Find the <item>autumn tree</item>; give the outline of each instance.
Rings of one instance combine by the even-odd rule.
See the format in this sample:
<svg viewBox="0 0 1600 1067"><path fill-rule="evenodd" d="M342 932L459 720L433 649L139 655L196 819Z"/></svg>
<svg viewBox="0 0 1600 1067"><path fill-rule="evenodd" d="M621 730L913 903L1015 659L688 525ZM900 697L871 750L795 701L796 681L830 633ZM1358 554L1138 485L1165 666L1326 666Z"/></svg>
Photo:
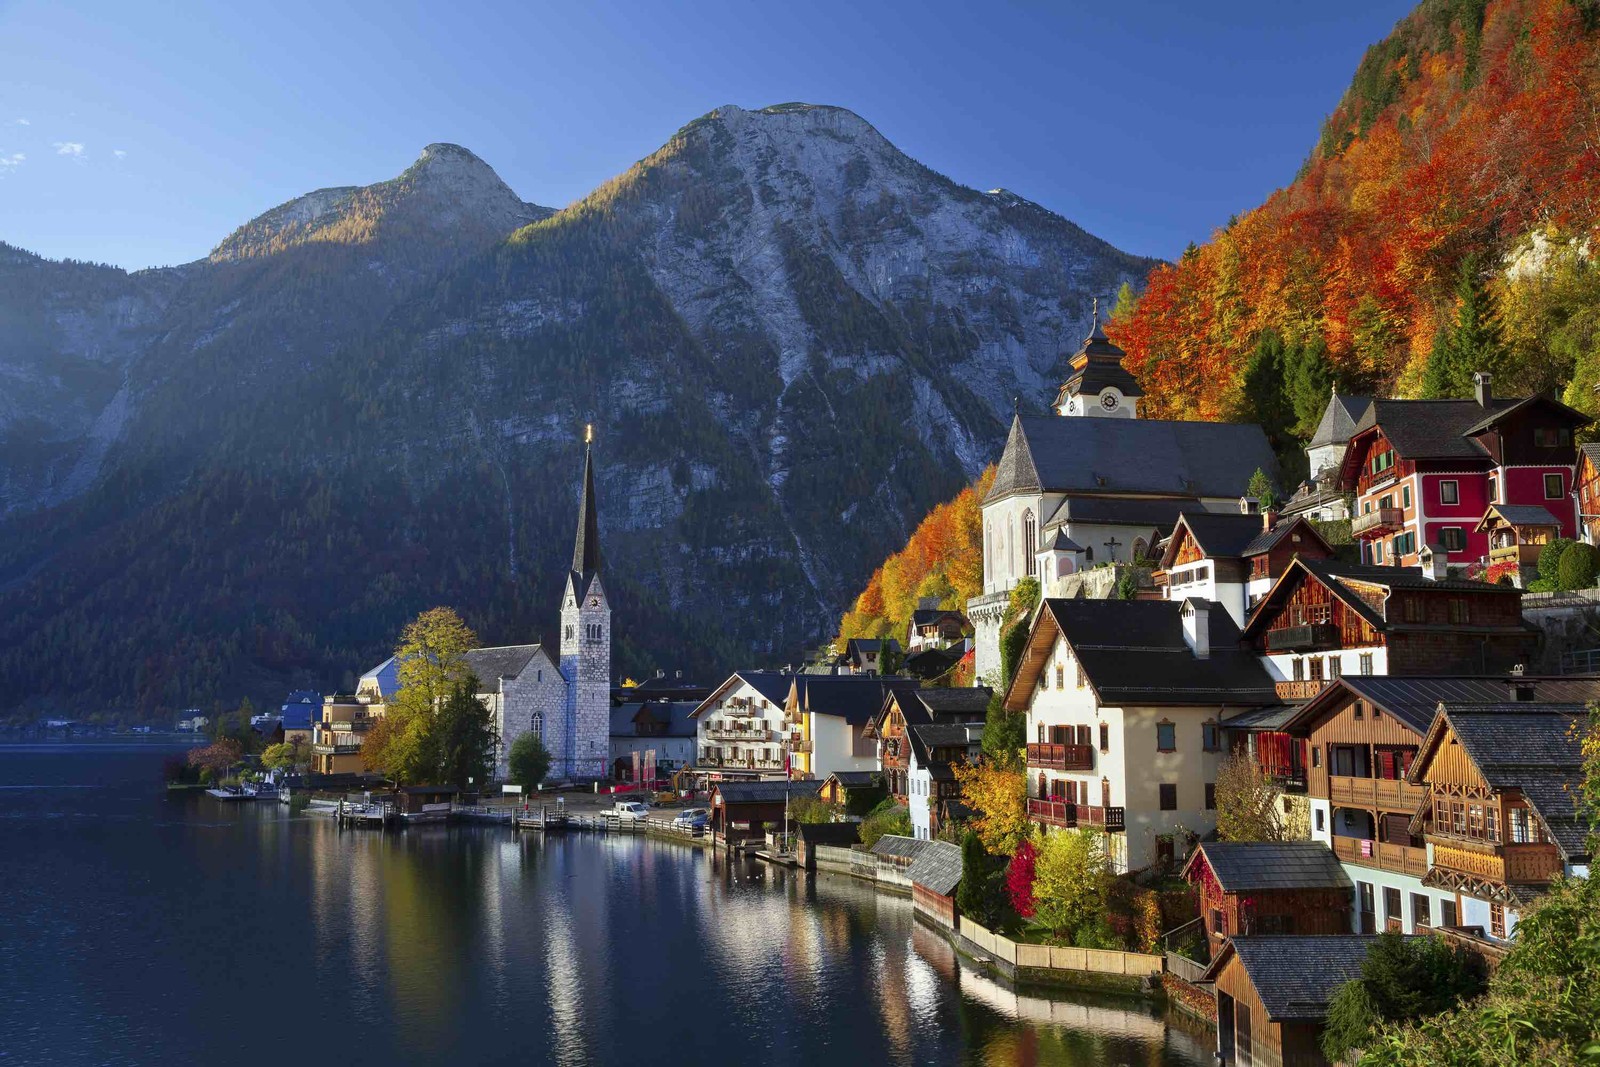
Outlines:
<svg viewBox="0 0 1600 1067"><path fill-rule="evenodd" d="M1035 915L1034 921L1052 931L1057 939L1071 939L1083 927L1093 923L1104 914L1113 878L1107 853L1104 833L1096 828L1082 827L1075 829L1053 831L1044 835L1038 846L1033 887Z"/></svg>
<svg viewBox="0 0 1600 1067"><path fill-rule="evenodd" d="M242 760L244 753L243 748L235 739L224 737L208 745L190 750L187 757L189 764L210 773L214 779L221 778Z"/></svg>
<svg viewBox="0 0 1600 1067"><path fill-rule="evenodd" d="M424 612L404 628L395 655L399 688L361 747L364 764L399 783L418 782L438 772L442 763L433 728L436 711L453 690L472 676L465 654L477 644L477 638L452 609L440 606Z"/></svg>
<svg viewBox="0 0 1600 1067"><path fill-rule="evenodd" d="M963 803L974 812L968 824L990 854L1010 857L1032 829L1026 813L1026 781L1022 767L1000 767L985 758L973 763L959 762L951 764Z"/></svg>
<svg viewBox="0 0 1600 1067"><path fill-rule="evenodd" d="M1217 833L1222 840L1279 842L1286 839L1285 829L1278 815L1280 791L1266 775L1257 763L1247 755L1235 754L1224 759L1218 769L1215 790Z"/></svg>
<svg viewBox="0 0 1600 1067"><path fill-rule="evenodd" d="M309 745L304 737L296 736L283 742L268 746L261 755L262 765L271 770L291 771L308 765L310 761Z"/></svg>
<svg viewBox="0 0 1600 1067"><path fill-rule="evenodd" d="M1023 919L1033 918L1035 912L1034 885L1036 874L1037 848L1031 839L1025 839L1018 846L1006 870L1005 887L1012 909Z"/></svg>

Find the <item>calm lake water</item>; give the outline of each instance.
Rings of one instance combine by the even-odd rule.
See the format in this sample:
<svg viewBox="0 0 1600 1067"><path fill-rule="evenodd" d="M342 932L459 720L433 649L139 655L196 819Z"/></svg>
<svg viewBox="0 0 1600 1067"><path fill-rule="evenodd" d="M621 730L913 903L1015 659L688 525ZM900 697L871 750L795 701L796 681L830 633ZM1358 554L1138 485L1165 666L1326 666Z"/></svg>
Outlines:
<svg viewBox="0 0 1600 1067"><path fill-rule="evenodd" d="M960 964L948 944L913 921L910 903L879 895L846 877L804 874L737 862L663 842L578 836L545 840L496 828L415 828L399 833L340 831L325 818L291 818L280 804L221 805L204 797L163 797L158 783L163 747L104 745L0 747L0 1064L460 1064L464 1065L697 1064L1208 1064L1210 1043L1136 1001L1023 997Z"/></svg>

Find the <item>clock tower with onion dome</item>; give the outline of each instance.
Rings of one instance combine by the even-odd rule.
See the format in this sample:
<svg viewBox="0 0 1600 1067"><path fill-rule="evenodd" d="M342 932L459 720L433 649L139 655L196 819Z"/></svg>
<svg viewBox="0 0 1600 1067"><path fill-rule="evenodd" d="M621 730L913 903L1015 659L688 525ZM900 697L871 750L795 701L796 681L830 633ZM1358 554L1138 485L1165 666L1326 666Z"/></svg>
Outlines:
<svg viewBox="0 0 1600 1067"><path fill-rule="evenodd" d="M1070 374L1061 388L1054 406L1060 416L1102 417L1136 419L1137 401L1143 394L1136 380L1121 364L1126 353L1110 341L1101 327L1096 298L1091 334L1069 361Z"/></svg>

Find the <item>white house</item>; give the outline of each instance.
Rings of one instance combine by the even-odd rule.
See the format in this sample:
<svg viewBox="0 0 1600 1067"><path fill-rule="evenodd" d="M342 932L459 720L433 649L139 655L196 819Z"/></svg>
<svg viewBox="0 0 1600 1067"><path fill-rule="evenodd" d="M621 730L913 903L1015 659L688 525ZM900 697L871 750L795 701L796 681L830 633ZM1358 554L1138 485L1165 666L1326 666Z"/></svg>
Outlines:
<svg viewBox="0 0 1600 1067"><path fill-rule="evenodd" d="M942 821L944 805L959 798L953 766L958 762L975 760L980 753L984 727L983 723L928 722L907 725L906 732L910 751L907 763L906 799L915 838L929 840L936 836Z"/></svg>
<svg viewBox="0 0 1600 1067"><path fill-rule="evenodd" d="M1224 754L1221 720L1234 711L1278 703L1272 680L1253 655L1238 649L1239 630L1225 610L1206 602L1072 600L1049 598L1041 606L1005 701L1008 709L1028 712L1028 812L1045 829L1093 825L1107 830L1111 860L1120 872L1184 858L1189 840L1215 830L1215 774Z"/></svg>
<svg viewBox="0 0 1600 1067"><path fill-rule="evenodd" d="M792 754L785 705L796 676L788 672L749 670L733 673L689 714L696 727L695 767L708 782L786 778Z"/></svg>
<svg viewBox="0 0 1600 1067"><path fill-rule="evenodd" d="M1331 558L1335 553L1313 526L1301 517L1280 518L1275 512L1253 512L1243 508L1234 514L1183 511L1170 537L1165 540L1154 580L1166 599L1180 601L1192 598L1213 601L1221 605L1241 628L1245 625L1250 611L1297 555L1315 559Z"/></svg>
<svg viewBox="0 0 1600 1067"><path fill-rule="evenodd" d="M918 680L894 676L802 674L794 676L785 704L790 737L791 761L796 777L823 778L838 771L881 770L878 753L878 738L871 728L889 693L897 689L917 689Z"/></svg>

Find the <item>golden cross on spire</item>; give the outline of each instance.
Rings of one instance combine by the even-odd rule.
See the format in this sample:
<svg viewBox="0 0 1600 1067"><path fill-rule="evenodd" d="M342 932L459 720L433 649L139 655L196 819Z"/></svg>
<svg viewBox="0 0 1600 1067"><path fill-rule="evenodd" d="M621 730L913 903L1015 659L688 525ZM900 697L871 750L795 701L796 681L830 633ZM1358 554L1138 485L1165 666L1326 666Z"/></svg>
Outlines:
<svg viewBox="0 0 1600 1067"><path fill-rule="evenodd" d="M585 439L585 444L591 444L593 439L593 426L591 422L590 424L586 424Z"/></svg>

